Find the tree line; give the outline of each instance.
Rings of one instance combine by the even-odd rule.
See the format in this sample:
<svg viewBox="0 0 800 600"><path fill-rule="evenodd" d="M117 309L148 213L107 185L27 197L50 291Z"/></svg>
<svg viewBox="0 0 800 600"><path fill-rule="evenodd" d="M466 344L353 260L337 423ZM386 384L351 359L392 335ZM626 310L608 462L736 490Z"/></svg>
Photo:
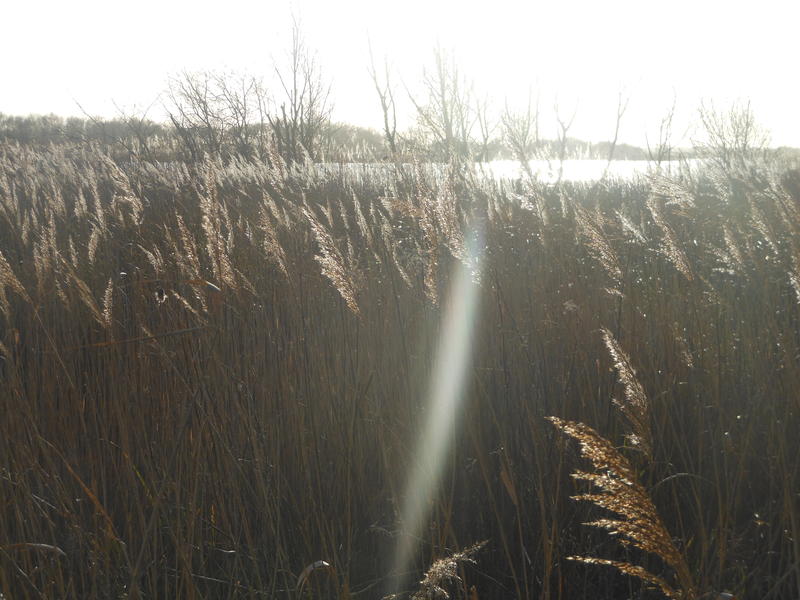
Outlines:
<svg viewBox="0 0 800 600"><path fill-rule="evenodd" d="M37 116L13 116L0 114L0 140L32 145L66 141L96 143L117 157L197 162L207 155L229 158L271 160L276 152L286 163L403 161L468 162L513 159L525 167L535 158L563 161L570 158L649 160L659 163L680 157L671 144L675 104L661 121L656 139L648 139L646 148L620 143L617 138L630 99L620 93L615 115L609 115L611 140L592 144L569 135L577 113L566 114L557 103L553 108L557 125L556 139L545 139L540 133L540 100L530 92L523 106L497 105L497 99L477 93L473 82L463 73L452 54L439 46L433 49L431 64L423 70L420 92L413 93L400 83L387 58L376 60L370 45L368 71L382 115L381 131L332 120L332 88L297 21L293 21L291 43L285 64L275 66L274 84L267 86L262 78L230 72L182 72L169 78L162 99L166 120L161 123L148 118L147 113L132 113L119 109L116 118ZM711 107L701 107L700 122L710 134L732 119ZM397 101L400 95L409 99L416 117L414 125L403 131L398 130ZM749 107L736 113L746 117L740 128L747 133L753 129ZM680 150L680 156L691 157L694 151Z"/></svg>

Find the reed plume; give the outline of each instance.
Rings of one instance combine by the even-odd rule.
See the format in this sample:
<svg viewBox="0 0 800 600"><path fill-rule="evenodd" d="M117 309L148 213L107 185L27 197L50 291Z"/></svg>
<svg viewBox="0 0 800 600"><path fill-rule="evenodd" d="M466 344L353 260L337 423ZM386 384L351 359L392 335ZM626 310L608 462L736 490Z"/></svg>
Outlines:
<svg viewBox="0 0 800 600"><path fill-rule="evenodd" d="M303 213L310 224L319 247L319 254L314 257L320 265L324 276L328 278L344 300L350 310L355 314L359 314L359 308L357 302L357 288L351 275L351 271L329 232L308 208L304 208Z"/></svg>
<svg viewBox="0 0 800 600"><path fill-rule="evenodd" d="M629 357L622 349L619 343L608 329L603 328L602 333L604 342L611 356L615 368L624 387L625 400L612 399L613 403L625 417L630 425L631 431L627 436L631 445L641 450L648 461L652 459L652 438L650 422L650 410L648 398L643 387L637 378Z"/></svg>
<svg viewBox="0 0 800 600"><path fill-rule="evenodd" d="M599 215L583 208L576 204L574 208L577 227L579 233L591 254L600 264L615 283L619 283L622 279L622 273L617 255L603 233L601 221Z"/></svg>
<svg viewBox="0 0 800 600"><path fill-rule="evenodd" d="M582 423L567 421L554 417L547 417L561 432L578 441L582 456L592 464L593 472L579 471L573 473L572 478L586 481L594 486L599 492L582 494L572 497L577 500L590 502L613 513L617 517L599 519L585 524L602 529L617 537L623 545L634 547L657 556L673 569L676 582L671 584L666 579L632 563L581 556L570 556L569 559L589 564L611 565L621 572L657 586L667 597L676 600L693 600L697 598L697 589L685 559L674 543L647 491L639 481L634 467L609 441L601 436L592 428Z"/></svg>
<svg viewBox="0 0 800 600"><path fill-rule="evenodd" d="M662 240L663 244L662 251L665 256L669 259L678 271L688 280L693 280L694 276L687 256L675 233L663 213L662 206L665 200L657 194L652 194L647 200L646 204L652 216L653 220L662 232Z"/></svg>
<svg viewBox="0 0 800 600"><path fill-rule="evenodd" d="M436 560L431 565L420 582L418 591L413 594L412 600L447 600L451 597L447 587L463 583L458 571L459 566L465 563L475 564L474 556L488 543L485 541L474 544L460 551Z"/></svg>

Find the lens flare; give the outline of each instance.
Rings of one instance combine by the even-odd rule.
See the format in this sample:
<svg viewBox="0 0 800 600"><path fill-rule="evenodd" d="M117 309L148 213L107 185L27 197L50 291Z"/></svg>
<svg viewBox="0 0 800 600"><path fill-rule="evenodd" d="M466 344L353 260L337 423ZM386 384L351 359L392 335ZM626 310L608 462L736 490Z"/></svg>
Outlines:
<svg viewBox="0 0 800 600"><path fill-rule="evenodd" d="M435 495L438 489L446 455L452 443L464 395L472 353L474 327L480 298L479 285L482 261L483 239L482 230L477 229L467 242L467 257L455 267L447 299L435 366L432 372L427 399L427 419L415 449L414 459L405 490L405 497L401 512L403 534L400 536L395 555L391 593L396 593L417 552L421 536L421 530L428 518Z"/></svg>

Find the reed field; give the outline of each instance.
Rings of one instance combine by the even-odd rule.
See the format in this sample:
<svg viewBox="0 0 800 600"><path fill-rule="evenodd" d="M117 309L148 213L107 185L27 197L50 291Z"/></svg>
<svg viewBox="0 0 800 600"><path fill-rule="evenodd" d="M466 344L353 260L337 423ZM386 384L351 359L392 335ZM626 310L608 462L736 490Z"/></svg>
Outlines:
<svg viewBox="0 0 800 600"><path fill-rule="evenodd" d="M373 170L316 169L282 159L274 147L263 156L161 161L118 157L96 145L65 142L38 145L0 144L0 598L363 598L592 600L610 598L714 598L725 590L742 599L800 599L800 177L777 155L719 155L700 168L590 183L493 180L458 162L436 168L408 161ZM439 410L434 392L444 370L462 371L450 413ZM475 302L459 338L449 332L465 288ZM415 488L412 473L433 473ZM415 507L420 523L408 522L407 506ZM448 367L453 352L466 359Z"/></svg>

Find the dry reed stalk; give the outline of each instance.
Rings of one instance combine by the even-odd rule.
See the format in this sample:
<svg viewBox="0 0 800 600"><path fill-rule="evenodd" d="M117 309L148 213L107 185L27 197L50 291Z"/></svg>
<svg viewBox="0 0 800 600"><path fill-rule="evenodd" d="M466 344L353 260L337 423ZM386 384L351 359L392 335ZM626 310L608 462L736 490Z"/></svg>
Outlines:
<svg viewBox="0 0 800 600"><path fill-rule="evenodd" d="M279 241L277 232L272 223L270 212L274 217L276 210L266 208L268 204L266 201L261 207L259 225L261 230L264 235L263 245L263 249L268 259L272 261L284 275L288 278L289 274L286 264L286 254Z"/></svg>
<svg viewBox="0 0 800 600"><path fill-rule="evenodd" d="M772 251L775 256L779 256L781 252L772 229L767 222L763 212L754 199L749 199L750 217L750 221L755 229L762 237ZM759 200L764 200L760 198Z"/></svg>
<svg viewBox="0 0 800 600"><path fill-rule="evenodd" d="M655 173L649 178L651 194L663 202L665 206L678 213L687 216L688 211L696 208L696 204L692 190L688 188L686 184L662 173Z"/></svg>
<svg viewBox="0 0 800 600"><path fill-rule="evenodd" d="M733 268L741 272L744 270L745 263L745 259L730 225L726 224L723 227L723 233L728 260L726 265L730 268Z"/></svg>
<svg viewBox="0 0 800 600"><path fill-rule="evenodd" d="M231 288L236 288L236 281L233 267L230 260L230 253L233 249L231 221L226 207L218 198L216 177L214 167L208 164L204 190L200 192L200 206L202 217L202 229L205 235L207 255L210 261L215 280Z"/></svg>
<svg viewBox="0 0 800 600"><path fill-rule="evenodd" d="M625 391L625 401L613 399L613 403L622 413L626 418L631 428L631 432L626 437L632 445L642 451L648 461L652 459L652 437L650 421L650 410L648 398L643 387L637 378L629 357L622 349L620 345L609 330L604 328L602 331L604 342L610 354Z"/></svg>
<svg viewBox="0 0 800 600"><path fill-rule="evenodd" d="M82 188L78 190L73 206L74 216L78 221L82 221L88 213L88 206Z"/></svg>
<svg viewBox="0 0 800 600"><path fill-rule="evenodd" d="M90 265L94 265L96 258L97 250L102 234L101 228L92 224L92 230L87 247L87 257Z"/></svg>
<svg viewBox="0 0 800 600"><path fill-rule="evenodd" d="M304 208L303 212L310 225L319 246L319 254L314 257L322 268L322 274L327 277L344 300L350 310L355 314L359 314L359 308L357 302L357 289L352 276L352 272L343 257L330 234L309 209Z"/></svg>
<svg viewBox="0 0 800 600"><path fill-rule="evenodd" d="M662 232L662 240L664 245L662 249L664 254L681 274L689 281L693 280L694 276L690 267L687 255L681 246L676 235L663 214L661 205L665 201L655 195L651 195L647 200L646 204L656 224Z"/></svg>
<svg viewBox="0 0 800 600"><path fill-rule="evenodd" d="M672 331L673 337L679 348L682 361L686 367L692 369L696 365L690 348L687 342L685 329L683 332L680 326L677 322L674 322L672 326Z"/></svg>
<svg viewBox="0 0 800 600"><path fill-rule="evenodd" d="M74 271L63 258L62 263L65 267L68 278L71 280L78 292L78 296L84 304L89 310L92 316L98 324L105 328L107 323L89 287Z"/></svg>
<svg viewBox="0 0 800 600"><path fill-rule="evenodd" d="M182 274L189 279L199 279L203 276L196 244L195 239L185 224L182 215L176 214L176 221L178 228L178 234L181 245L173 244L174 254L181 268Z"/></svg>
<svg viewBox="0 0 800 600"><path fill-rule="evenodd" d="M462 228L459 217L458 202L452 180L448 181L438 192L433 210L437 222L436 229L441 235L446 246L454 258L463 261L467 261L467 255Z"/></svg>
<svg viewBox="0 0 800 600"><path fill-rule="evenodd" d="M8 300L7 296L5 292L5 286L0 282L0 314L4 315L6 319L10 321L12 317L11 306Z"/></svg>
<svg viewBox="0 0 800 600"><path fill-rule="evenodd" d="M434 561L426 572L424 577L420 582L418 591L411 596L412 600L446 600L450 598L450 594L447 589L448 586L463 584L462 578L458 575L458 567L465 563L475 564L474 556L487 544L486 540L474 544L465 549Z"/></svg>
<svg viewBox="0 0 800 600"><path fill-rule="evenodd" d="M108 230L106 218L100 194L98 190L96 174L92 171L90 171L90 175L87 182L89 186L90 194L90 198L92 202L93 209L92 214L92 218L100 233L106 234Z"/></svg>
<svg viewBox="0 0 800 600"><path fill-rule="evenodd" d="M600 215L591 212L576 204L573 208L578 231L591 254L600 264L615 283L619 284L622 279L622 273L617 255L603 233Z"/></svg>
<svg viewBox="0 0 800 600"><path fill-rule="evenodd" d="M138 247L146 257L154 272L154 276L157 278L164 272L165 266L163 258L158 247L154 246L151 251L139 244Z"/></svg>
<svg viewBox="0 0 800 600"><path fill-rule="evenodd" d="M114 290L113 279L109 278L108 283L103 298L103 311L102 309L103 324L107 331L111 331L113 327L113 294Z"/></svg>
<svg viewBox="0 0 800 600"><path fill-rule="evenodd" d="M381 216L381 225L382 243L388 247L394 267L407 287L412 288L413 284L408 274L406 269L401 263L398 254L398 246L391 228L391 225L387 219Z"/></svg>
<svg viewBox="0 0 800 600"><path fill-rule="evenodd" d="M361 204L357 197L353 194L353 207L357 226L361 236L368 248L373 249L373 254L377 260L381 260L374 251L376 245L370 225L368 224L364 214L361 209Z"/></svg>
<svg viewBox="0 0 800 600"><path fill-rule="evenodd" d="M550 225L550 217L546 201L542 194L542 192L531 179L525 181L525 194L523 197L530 205L532 200L533 211L538 216L541 227L546 227ZM521 207L531 209L523 202L521 202Z"/></svg>
<svg viewBox="0 0 800 600"><path fill-rule="evenodd" d="M620 543L656 555L674 570L677 586L669 584L665 579L631 563L580 556L572 556L568 559L591 564L601 564L613 566L622 572L657 586L668 597L675 600L694 600L698 596L691 572L683 556L674 544L670 535L647 491L639 482L634 467L609 441L601 436L592 428L582 423L567 421L554 417L547 417L559 430L579 442L582 456L590 461L594 472L578 471L572 474L573 478L590 482L600 492L583 494L572 497L577 500L588 501L615 514L618 518L596 520L585 524L607 530L611 535L618 536Z"/></svg>
<svg viewBox="0 0 800 600"><path fill-rule="evenodd" d="M381 581L392 541L360 534L370 523L391 521L401 473L409 455L410 424L424 418L415 381L430 362L436 340L426 318L438 315L421 284L427 252L413 178L398 172L373 177L323 176L296 166L270 184L264 165L215 161L218 230L238 285L258 295L225 293L225 323L217 323L203 307L224 296L204 282L212 273L194 182L201 178L180 162L125 163L131 188L143 201L140 224L97 148L23 149L0 141L0 250L15 281L3 285L0 379L0 539L51 542L68 552L68 561L28 552L0 559L0 586L7 597L122 597L135 584L146 597L278 596L296 588L292 572L310 556L329 555L346 583ZM676 383L649 417L657 438L658 468L694 477L667 477L660 516L681 539L689 539L704 589L741 572L742 598L796 597L797 466L798 306L797 226L783 196L754 196L780 254L774 258L745 203L733 206L700 175L684 180L695 206L661 197L661 209L701 285L687 290L681 276L667 278L653 251L667 246L655 225L642 241L619 215L626 215L641 233L649 191L638 185L537 187L549 225L508 199L526 188L459 180L456 198L443 198L445 183L418 183L430 201L454 204L459 223L470 209L487 210L487 299L476 334L481 339L464 416L475 443L454 443L449 481L421 543L439 547L459 539L497 539L504 548L481 561L481 598L605 596L618 582L610 569L599 577L570 578L557 556L583 553L574 536L560 534L580 513L573 503L561 505L561 454L533 423L543 414L573 414L576 421L594 422L607 406L599 395L608 377L583 338L611 318L602 280L587 270L575 220L560 218L560 206L602 206L596 224L614 251L625 235L625 298L614 315L641 382ZM364 266L357 282L359 319L344 318L320 268L304 271L289 294L281 277L264 276L264 252L257 199L265 189L273 198L266 205L289 271L307 266L310 231L300 198L323 200L333 227L324 226L348 270ZM52 441L106 511L121 538L142 562L132 571L106 531L107 523L62 463L34 442L39 436ZM109 341L68 273L67 265L91 291L105 327L112 321L116 340ZM375 261L351 199L355 193L382 262ZM694 352L694 368L687 374L674 356L684 345ZM483 464L501 447L509 456L500 472ZM436 213L439 259L452 250ZM673 574L649 568L677 592ZM580 307L580 319L561 318L568 307ZM85 249L96 229L94 265ZM729 267L719 270L714 245ZM443 268L436 275L441 288L449 274Z"/></svg>
<svg viewBox="0 0 800 600"><path fill-rule="evenodd" d="M639 244L643 246L647 244L648 240L642 232L641 229L634 224L631 219L620 211L614 211L617 217L623 230L628 232L633 239Z"/></svg>
<svg viewBox="0 0 800 600"><path fill-rule="evenodd" d="M424 273L423 280L425 293L430 303L437 306L439 299L438 278L440 235L436 213L436 202L430 194L424 194L417 193L418 218L417 222L422 234L424 265Z"/></svg>
<svg viewBox="0 0 800 600"><path fill-rule="evenodd" d="M0 286L10 288L22 298L28 302L30 302L30 298L24 287L22 285L9 264L1 249L0 252Z"/></svg>
<svg viewBox="0 0 800 600"><path fill-rule="evenodd" d="M70 260L72 267L77 269L79 265L79 258L72 236L70 236L68 240L68 251Z"/></svg>

